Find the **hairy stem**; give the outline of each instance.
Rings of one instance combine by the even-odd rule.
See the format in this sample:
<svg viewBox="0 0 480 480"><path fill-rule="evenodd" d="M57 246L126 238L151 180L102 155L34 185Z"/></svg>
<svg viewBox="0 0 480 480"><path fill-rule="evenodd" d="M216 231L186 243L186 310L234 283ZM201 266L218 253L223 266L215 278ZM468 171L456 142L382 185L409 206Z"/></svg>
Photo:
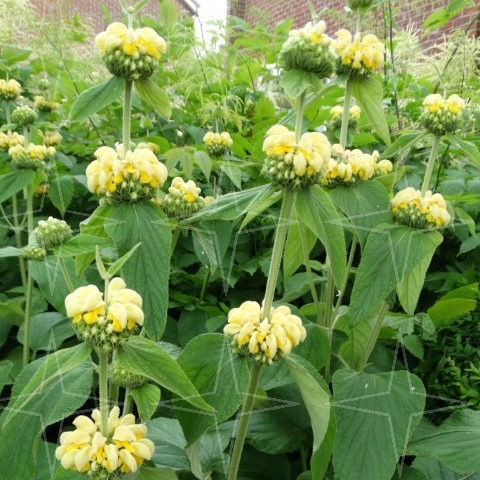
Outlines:
<svg viewBox="0 0 480 480"><path fill-rule="evenodd" d="M108 386L108 353L99 349L97 350L99 361L99 383L100 405L101 427L101 432L103 436L108 437L108 423L109 409Z"/></svg>
<svg viewBox="0 0 480 480"><path fill-rule="evenodd" d="M71 279L65 264L63 257L59 257L59 262L62 272L63 275L68 288L69 292L73 292L74 290L74 286Z"/></svg>
<svg viewBox="0 0 480 480"><path fill-rule="evenodd" d="M260 363L253 363L252 366L249 388L247 394L241 413L232 454L227 480L236 480L244 443L248 428L249 419L252 411L255 397L255 393L257 389L261 372L262 366Z"/></svg>
<svg viewBox="0 0 480 480"><path fill-rule="evenodd" d="M131 388L126 386L125 391L124 402L123 409L123 413L121 414L125 415L129 414L131 411L132 406L132 402L130 392L131 394Z"/></svg>
<svg viewBox="0 0 480 480"><path fill-rule="evenodd" d="M126 153L130 148L131 124L131 103L132 91L133 83L130 81L126 81L124 98L123 115L123 127L122 131L124 151L126 155Z"/></svg>
<svg viewBox="0 0 480 480"><path fill-rule="evenodd" d="M303 117L305 106L306 90L304 90L299 96L297 99L297 104L296 125L295 130L296 142L298 143L300 139L302 131L303 119Z"/></svg>
<svg viewBox="0 0 480 480"><path fill-rule="evenodd" d="M30 355L30 324L31 310L32 296L33 278L29 269L27 276L25 299L24 327L23 354L23 367L28 366Z"/></svg>
<svg viewBox="0 0 480 480"><path fill-rule="evenodd" d="M423 197L428 189L433 171L435 163L437 158L440 141L440 136L435 135L433 141L430 154L425 173L423 183L421 189L421 193Z"/></svg>
<svg viewBox="0 0 480 480"><path fill-rule="evenodd" d="M12 219L14 227L14 233L16 245L17 248L22 248L21 231L18 219L18 208L17 197L15 193L12 197ZM25 260L21 254L18 258L19 262L19 267L21 276L22 284L25 288L27 282L27 278Z"/></svg>
<svg viewBox="0 0 480 480"><path fill-rule="evenodd" d="M352 95L352 85L350 77L347 81L346 85L341 124L340 140L340 144L345 148L346 144L348 131L349 111Z"/></svg>

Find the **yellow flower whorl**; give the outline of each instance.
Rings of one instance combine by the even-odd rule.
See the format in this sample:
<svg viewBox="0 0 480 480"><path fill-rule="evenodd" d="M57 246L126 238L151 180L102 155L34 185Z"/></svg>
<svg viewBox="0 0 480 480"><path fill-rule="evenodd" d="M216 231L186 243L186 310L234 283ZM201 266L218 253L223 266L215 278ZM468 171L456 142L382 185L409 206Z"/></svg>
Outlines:
<svg viewBox="0 0 480 480"><path fill-rule="evenodd" d="M89 473L99 475L103 474L107 475L113 473L124 474L137 471L145 460L150 460L154 452L154 443L146 437L148 431L146 425L135 423L135 417L132 413L121 417L119 407L115 406L109 413L107 438L101 432L101 421L99 409L93 410L91 416L81 415L75 418L73 422L76 430L63 432L60 437L60 443L55 452L56 457L64 468L83 473Z"/></svg>
<svg viewBox="0 0 480 480"><path fill-rule="evenodd" d="M339 59L338 72L344 74L349 74L366 75L383 66L385 47L383 43L373 34L367 34L363 36L359 34L352 35L352 33L345 29L341 29L335 33L337 38L333 41L332 45L338 55Z"/></svg>
<svg viewBox="0 0 480 480"><path fill-rule="evenodd" d="M7 102L12 101L18 98L22 92L22 88L19 82L14 79L4 80L6 79L0 79L0 99Z"/></svg>
<svg viewBox="0 0 480 480"><path fill-rule="evenodd" d="M396 222L419 228L425 228L430 230L434 230L448 225L450 221L450 215L448 212L446 203L442 195L438 193L433 194L429 189L423 197L421 192L411 187L407 187L396 194L392 201L392 213Z"/></svg>
<svg viewBox="0 0 480 480"><path fill-rule="evenodd" d="M334 105L330 110L330 118L327 122L327 128L331 130L335 130L341 128L342 117L343 113L343 106L339 105ZM354 105L349 108L348 128L356 128L358 124L358 121L361 115L361 110L358 105Z"/></svg>
<svg viewBox="0 0 480 480"><path fill-rule="evenodd" d="M388 174L392 171L393 167L392 163L388 160L384 160L378 161L379 157L379 152L375 151L371 154L365 153L358 149L350 150L345 150L339 143L332 145L332 158L330 158L325 169L325 174L323 180L323 184L333 189L336 185L349 185L359 181L363 181L371 179L377 176Z"/></svg>
<svg viewBox="0 0 480 480"><path fill-rule="evenodd" d="M229 153L230 149L233 144L233 140L228 132L215 132L209 131L203 136L203 141L207 149L207 151L210 155L218 157Z"/></svg>
<svg viewBox="0 0 480 480"><path fill-rule="evenodd" d="M175 177L172 181L171 185L161 205L169 218L184 218L192 215L200 210L205 204L204 198L200 196L201 190L192 179L186 182L180 177Z"/></svg>
<svg viewBox="0 0 480 480"><path fill-rule="evenodd" d="M317 132L307 132L303 134L297 144L294 132L281 125L275 125L268 130L263 145L263 150L267 155L263 171L275 183L286 188L302 188L320 181L322 169L330 156L331 146L326 136Z"/></svg>
<svg viewBox="0 0 480 480"><path fill-rule="evenodd" d="M9 132L5 133L0 131L0 149L4 151L8 151L12 147L19 145L24 146L24 136L19 134L16 132Z"/></svg>
<svg viewBox="0 0 480 480"><path fill-rule="evenodd" d="M423 100L423 112L419 120L427 130L437 135L442 135L448 132L453 132L459 128L463 111L465 107L465 102L462 98L455 94L451 95L445 100L441 94L430 94Z"/></svg>
<svg viewBox="0 0 480 480"><path fill-rule="evenodd" d="M36 170L43 167L47 159L52 158L56 152L54 146L38 145L31 143L26 147L22 144L18 144L9 148L8 152L12 159L12 167L19 169L29 169Z"/></svg>
<svg viewBox="0 0 480 480"><path fill-rule="evenodd" d="M105 31L97 35L95 42L110 72L115 75L124 77L130 80L136 80L149 77L155 69L162 54L166 52L166 43L164 39L156 33L153 29L148 27L136 29L129 28L125 25L119 22L114 22L108 26Z"/></svg>
<svg viewBox="0 0 480 480"><path fill-rule="evenodd" d="M103 293L94 285L79 287L65 298L65 304L67 315L73 319L73 324L78 337L82 340L109 351L121 345L136 328L143 325L144 319L141 296L133 290L126 288L126 283L119 277L112 279L109 285L106 304L103 298Z"/></svg>
<svg viewBox="0 0 480 480"><path fill-rule="evenodd" d="M257 302L246 301L237 308L233 308L228 315L228 322L224 328L224 333L232 338L232 346L234 351L241 355L248 355L258 362L270 364L281 357L288 355L293 349L306 339L306 331L299 317L292 314L289 307L283 306L270 309L269 318L263 318L262 307Z"/></svg>
<svg viewBox="0 0 480 480"><path fill-rule="evenodd" d="M37 111L44 112L52 112L56 110L61 106L58 102L50 101L46 99L42 96L36 96L34 100L34 107Z"/></svg>
<svg viewBox="0 0 480 480"><path fill-rule="evenodd" d="M43 134L44 140L44 144L48 146L58 146L61 142L63 138L61 134L57 132L51 131L47 131Z"/></svg>
<svg viewBox="0 0 480 480"><path fill-rule="evenodd" d="M95 151L96 159L87 166L86 173L89 191L100 195L107 203L115 205L123 203L134 202L144 199L152 199L163 185L168 175L165 165L159 161L155 154L148 148L137 148L124 154L123 145L119 144L115 149L108 147L101 147Z"/></svg>

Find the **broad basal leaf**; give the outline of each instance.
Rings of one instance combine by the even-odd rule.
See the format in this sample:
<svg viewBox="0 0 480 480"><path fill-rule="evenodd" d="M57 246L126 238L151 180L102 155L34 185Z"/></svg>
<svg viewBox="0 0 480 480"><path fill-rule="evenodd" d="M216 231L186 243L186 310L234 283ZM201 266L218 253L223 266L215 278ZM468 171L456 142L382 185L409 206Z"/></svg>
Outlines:
<svg viewBox="0 0 480 480"><path fill-rule="evenodd" d="M2 203L31 183L36 173L32 170L26 169L19 169L10 173L0 176L0 203Z"/></svg>

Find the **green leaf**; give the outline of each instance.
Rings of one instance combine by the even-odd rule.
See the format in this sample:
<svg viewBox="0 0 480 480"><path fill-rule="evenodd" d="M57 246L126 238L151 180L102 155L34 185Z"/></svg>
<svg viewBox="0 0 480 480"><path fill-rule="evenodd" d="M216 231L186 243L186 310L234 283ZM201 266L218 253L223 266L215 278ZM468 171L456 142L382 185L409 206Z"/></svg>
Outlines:
<svg viewBox="0 0 480 480"><path fill-rule="evenodd" d="M445 421L438 427L432 427L424 432L415 433L414 437L410 442L408 446L409 452L419 456L431 456L437 459L454 471L459 473L480 472L480 458L478 454L480 450L480 411L476 411L468 409L463 409L455 412Z"/></svg>
<svg viewBox="0 0 480 480"><path fill-rule="evenodd" d="M462 151L467 157L472 165L480 169L480 152L475 144L471 142L464 140L457 136L451 133L444 134L448 141L453 145Z"/></svg>
<svg viewBox="0 0 480 480"><path fill-rule="evenodd" d="M406 335L401 338L402 343L409 352L416 357L422 361L424 357L424 349L422 341L417 335Z"/></svg>
<svg viewBox="0 0 480 480"><path fill-rule="evenodd" d="M374 180L357 183L350 186L339 186L331 191L331 197L336 206L345 214L353 230L359 238L362 245L364 245L369 233L380 223L387 223L391 222L390 198L384 185Z"/></svg>
<svg viewBox="0 0 480 480"><path fill-rule="evenodd" d="M74 185L74 181L72 177L68 175L55 178L51 183L50 188L48 192L48 197L52 203L57 209L63 217L65 213L73 198L75 188Z"/></svg>
<svg viewBox="0 0 480 480"><path fill-rule="evenodd" d="M119 364L139 375L142 375L148 378L181 397L192 405L204 411L212 411L211 406L206 403L188 377L179 365L163 348L147 338L138 336L132 336L118 353L118 360Z"/></svg>
<svg viewBox="0 0 480 480"><path fill-rule="evenodd" d="M336 478L354 480L384 480L391 479L400 456L404 455L407 442L413 431L420 421L425 403L425 389L420 379L414 375L404 371L395 371L377 374L359 373L346 369L336 370L333 379L333 386L337 420L337 431L334 444L333 462Z"/></svg>
<svg viewBox="0 0 480 480"><path fill-rule="evenodd" d="M191 217L180 222L182 224L188 224L200 221L220 219L225 220L235 220L249 212L251 208L255 206L259 200L265 198L266 192L271 190L270 184L260 186L237 192L227 194L220 197L206 206L196 214Z"/></svg>
<svg viewBox="0 0 480 480"><path fill-rule="evenodd" d="M294 70L283 71L280 81L281 85L288 96L292 98L296 98L308 88L318 89L321 85L318 75L312 72L306 72L308 71L294 69Z"/></svg>
<svg viewBox="0 0 480 480"><path fill-rule="evenodd" d="M313 455L315 455L319 450L326 434L328 428L330 415L330 396L328 392L328 387L324 381L310 364L301 357L294 354L289 354L285 359L291 375L298 387L304 401L310 417L313 434ZM312 463L312 478L319 478L316 470L317 465Z"/></svg>
<svg viewBox="0 0 480 480"><path fill-rule="evenodd" d="M206 152L200 150L196 150L194 154L195 161L198 166L204 175L207 181L209 181L211 172L212 164L212 162L209 156Z"/></svg>
<svg viewBox="0 0 480 480"><path fill-rule="evenodd" d="M435 250L433 249L429 253L424 256L404 277L397 285L397 294L403 309L411 315L414 315L418 300L424 284L426 274Z"/></svg>
<svg viewBox="0 0 480 480"><path fill-rule="evenodd" d="M172 29L174 25L178 22L178 10L176 4L171 0L160 0L159 11L160 9L159 16L159 21L161 25L165 27L167 31Z"/></svg>
<svg viewBox="0 0 480 480"><path fill-rule="evenodd" d="M379 225L368 237L357 272L352 292L349 312L351 325L355 324L374 314L396 286L400 282L412 271L415 266L425 258L430 257L444 238L437 232L426 232L403 225Z"/></svg>
<svg viewBox="0 0 480 480"><path fill-rule="evenodd" d="M382 158L390 158L397 154L397 153L401 151L410 149L424 137L427 135L427 131L417 132L407 133L402 135L395 140L388 148L384 150L382 154Z"/></svg>
<svg viewBox="0 0 480 480"><path fill-rule="evenodd" d="M146 104L166 119L169 119L172 113L169 99L167 93L156 84L152 77L149 78L135 81L135 88L141 99L144 100Z"/></svg>
<svg viewBox="0 0 480 480"><path fill-rule="evenodd" d="M7 322L10 324L18 326L23 322L24 316L24 312L21 306L14 300L7 300L0 303L0 317L3 322Z"/></svg>
<svg viewBox="0 0 480 480"><path fill-rule="evenodd" d="M243 401L249 382L249 374L248 361L237 356L232 356L228 344L228 340L224 335L212 333L198 336L189 342L178 358L178 363L182 368L206 401L216 409L215 415L207 415L203 412L194 411L182 402L175 403L178 407L177 416L181 424L189 445L193 443L208 429L228 419L236 412Z"/></svg>
<svg viewBox="0 0 480 480"><path fill-rule="evenodd" d="M316 185L309 189L297 192L295 207L297 218L309 229L317 236L322 243L328 255L333 277L337 286L343 285L346 272L346 250L343 230L340 225L340 218L328 194L318 186Z"/></svg>
<svg viewBox="0 0 480 480"><path fill-rule="evenodd" d="M36 173L32 170L26 169L19 169L7 174L0 176L0 203L2 203L31 183Z"/></svg>
<svg viewBox="0 0 480 480"><path fill-rule="evenodd" d="M114 242L119 257L127 253L137 244L141 243L128 262L123 265L122 276L128 287L133 289L142 295L145 320L144 328L148 336L156 340L160 340L165 328L168 303L168 282L170 269L171 235L169 223L161 209L149 202L143 202L112 207L109 214L109 224L104 227L106 232Z"/></svg>
<svg viewBox="0 0 480 480"><path fill-rule="evenodd" d="M173 470L169 469L160 469L146 466L142 466L139 472L138 476L138 480L177 480L177 476Z"/></svg>
<svg viewBox="0 0 480 480"><path fill-rule="evenodd" d="M461 298L441 298L431 307L427 311L436 329L442 328L448 326L453 321L463 316L469 312L475 310L477 303L475 299Z"/></svg>
<svg viewBox="0 0 480 480"><path fill-rule="evenodd" d="M61 313L55 312L46 312L31 316L30 324L30 348L34 351L49 351L58 349L65 340L75 335L72 325L71 319L65 317ZM17 336L17 341L23 345L24 331L23 324L19 330Z"/></svg>
<svg viewBox="0 0 480 480"><path fill-rule="evenodd" d="M108 238L85 234L80 233L54 249L55 255L59 257L75 257L75 256L91 252L95 252L97 246L104 248L112 245L112 241Z"/></svg>
<svg viewBox="0 0 480 480"><path fill-rule="evenodd" d="M142 243L137 243L139 244L134 245L130 250L118 259L109 267L107 271L108 275L113 276L115 275L132 256L140 246L141 244Z"/></svg>
<svg viewBox="0 0 480 480"><path fill-rule="evenodd" d="M473 473L469 475L457 474L451 470L435 458L430 456L426 457L417 457L411 465L418 471L423 472L427 480L480 480L480 473Z"/></svg>
<svg viewBox="0 0 480 480"><path fill-rule="evenodd" d="M23 249L17 248L12 246L8 246L6 247L0 248L0 258L18 257L23 255Z"/></svg>
<svg viewBox="0 0 480 480"><path fill-rule="evenodd" d="M358 76L348 80L352 82L352 91L355 98L370 122L377 133L386 144L390 146L391 142L388 125L385 116L383 105L383 89L382 85L377 78L373 76L363 77Z"/></svg>
<svg viewBox="0 0 480 480"><path fill-rule="evenodd" d="M73 121L84 121L91 115L97 112L111 103L122 95L125 89L125 81L122 77L112 76L111 78L102 83L82 92L72 106L70 113L70 119Z"/></svg>
<svg viewBox="0 0 480 480"><path fill-rule="evenodd" d="M254 204L252 204L248 211L239 228L239 230L243 230L251 221L277 202L282 198L282 191L276 191L274 187L270 184L270 188L264 191L263 195L259 195L256 199Z"/></svg>
<svg viewBox="0 0 480 480"><path fill-rule="evenodd" d="M427 17L423 23L423 27L424 27L429 31L434 29L439 28L446 24L450 19L450 15L447 9L441 8L434 11Z"/></svg>
<svg viewBox="0 0 480 480"><path fill-rule="evenodd" d="M161 396L161 392L159 388L155 385L146 383L146 384L132 390L131 390L130 394L135 402L138 412L142 422L148 421L154 414L160 400Z"/></svg>

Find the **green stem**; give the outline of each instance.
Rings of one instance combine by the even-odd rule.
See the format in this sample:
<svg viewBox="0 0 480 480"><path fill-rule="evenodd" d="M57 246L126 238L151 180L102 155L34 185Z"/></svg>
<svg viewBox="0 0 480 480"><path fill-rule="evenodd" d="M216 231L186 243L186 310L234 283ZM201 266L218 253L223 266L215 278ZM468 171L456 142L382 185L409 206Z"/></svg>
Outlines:
<svg viewBox="0 0 480 480"><path fill-rule="evenodd" d="M171 249L171 253L172 255L174 251L180 235L180 229L177 227L174 231L172 236Z"/></svg>
<svg viewBox="0 0 480 480"><path fill-rule="evenodd" d="M23 132L24 138L24 142L26 148L29 144L29 131L28 127L24 127Z"/></svg>
<svg viewBox="0 0 480 480"><path fill-rule="evenodd" d="M132 89L133 83L130 81L126 81L124 98L123 119L123 127L122 131L123 135L123 143L125 155L130 148L131 124L131 105Z"/></svg>
<svg viewBox="0 0 480 480"><path fill-rule="evenodd" d="M303 115L305 107L306 90L305 90L298 96L297 101L297 106L296 125L295 130L296 142L298 143L301 137L303 121Z"/></svg>
<svg viewBox="0 0 480 480"><path fill-rule="evenodd" d="M30 236L33 231L33 189L31 184L26 187L26 198L27 218L27 222L28 238L30 238Z"/></svg>
<svg viewBox="0 0 480 480"><path fill-rule="evenodd" d="M63 275L69 291L70 293L74 291L74 286L71 279L67 269L63 258L59 256L59 262Z"/></svg>
<svg viewBox="0 0 480 480"><path fill-rule="evenodd" d="M346 85L342 116L340 138L340 143L345 149L346 144L348 131L349 111L352 95L352 83L350 78L348 78Z"/></svg>
<svg viewBox="0 0 480 480"><path fill-rule="evenodd" d="M376 321L360 362L359 361L358 371L363 371L366 365L378 339L383 323L384 318L389 309L389 304L384 303L381 308L378 314Z"/></svg>
<svg viewBox="0 0 480 480"><path fill-rule="evenodd" d="M231 459L229 469L227 480L236 480L244 444L248 428L249 419L252 411L255 398L255 395L258 385L262 367L261 363L253 363L252 365L250 383L247 395L242 409L237 431Z"/></svg>
<svg viewBox="0 0 480 480"><path fill-rule="evenodd" d="M207 265L203 281L201 290L199 298L199 303L203 302L206 292L210 277L210 270Z"/></svg>
<svg viewBox="0 0 480 480"><path fill-rule="evenodd" d="M422 196L424 196L428 189L433 171L434 166L437 158L440 141L440 136L436 135L435 134L431 150L422 186L421 191Z"/></svg>
<svg viewBox="0 0 480 480"><path fill-rule="evenodd" d="M293 205L295 194L293 190L284 190L284 192L280 214L275 235L271 261L268 276L265 295L263 305L263 317L268 318L273 302L275 290L277 282L286 237L289 225L289 220Z"/></svg>
<svg viewBox="0 0 480 480"><path fill-rule="evenodd" d="M100 404L101 426L101 432L103 436L108 437L108 423L109 409L108 386L108 353L98 349L97 352L99 360L99 384Z"/></svg>
<svg viewBox="0 0 480 480"><path fill-rule="evenodd" d="M130 387L126 387L125 392L124 402L123 409L123 415L126 415L131 412L132 404L130 392L131 391Z"/></svg>
<svg viewBox="0 0 480 480"><path fill-rule="evenodd" d="M33 279L29 268L27 276L25 299L24 326L23 356L23 367L29 364L30 350L30 323L31 311L32 295Z"/></svg>
<svg viewBox="0 0 480 480"><path fill-rule="evenodd" d="M302 251L304 255L304 261L308 279L311 293L315 306L317 314L317 323L321 323L321 313L320 304L315 285L313 275L310 264L309 257L309 253L303 224L299 221L298 227L300 239L301 247Z"/></svg>
<svg viewBox="0 0 480 480"><path fill-rule="evenodd" d="M325 306L325 315L324 322L327 329L327 335L330 347L332 343L333 330L332 326L333 310L333 304L335 289L335 285L329 262L327 257L326 265L328 268L328 275L326 291ZM328 355L325 367L325 378L328 383L330 377L330 373L331 355Z"/></svg>
<svg viewBox="0 0 480 480"><path fill-rule="evenodd" d="M21 233L18 218L18 210L17 197L15 193L12 197L12 211L14 230L15 240L17 248L22 248ZM25 259L21 254L18 258L19 260L19 265L22 282L22 284L25 288L27 281L27 277L26 272Z"/></svg>
<svg viewBox="0 0 480 480"><path fill-rule="evenodd" d="M119 385L111 379L110 382L110 409L118 403L119 389ZM115 362L116 356L116 350L114 350L112 354L112 364L116 363Z"/></svg>
<svg viewBox="0 0 480 480"><path fill-rule="evenodd" d="M11 102L6 102L6 120L8 125L12 124L11 123L10 103ZM10 126L9 128L9 133L10 131Z"/></svg>
<svg viewBox="0 0 480 480"><path fill-rule="evenodd" d="M346 287L348 283L349 276L353 261L357 244L358 243L356 235L352 240L351 246L348 259L346 270L345 278L340 291L339 296L336 303L333 315L333 319L335 320L337 314L344 296Z"/></svg>

